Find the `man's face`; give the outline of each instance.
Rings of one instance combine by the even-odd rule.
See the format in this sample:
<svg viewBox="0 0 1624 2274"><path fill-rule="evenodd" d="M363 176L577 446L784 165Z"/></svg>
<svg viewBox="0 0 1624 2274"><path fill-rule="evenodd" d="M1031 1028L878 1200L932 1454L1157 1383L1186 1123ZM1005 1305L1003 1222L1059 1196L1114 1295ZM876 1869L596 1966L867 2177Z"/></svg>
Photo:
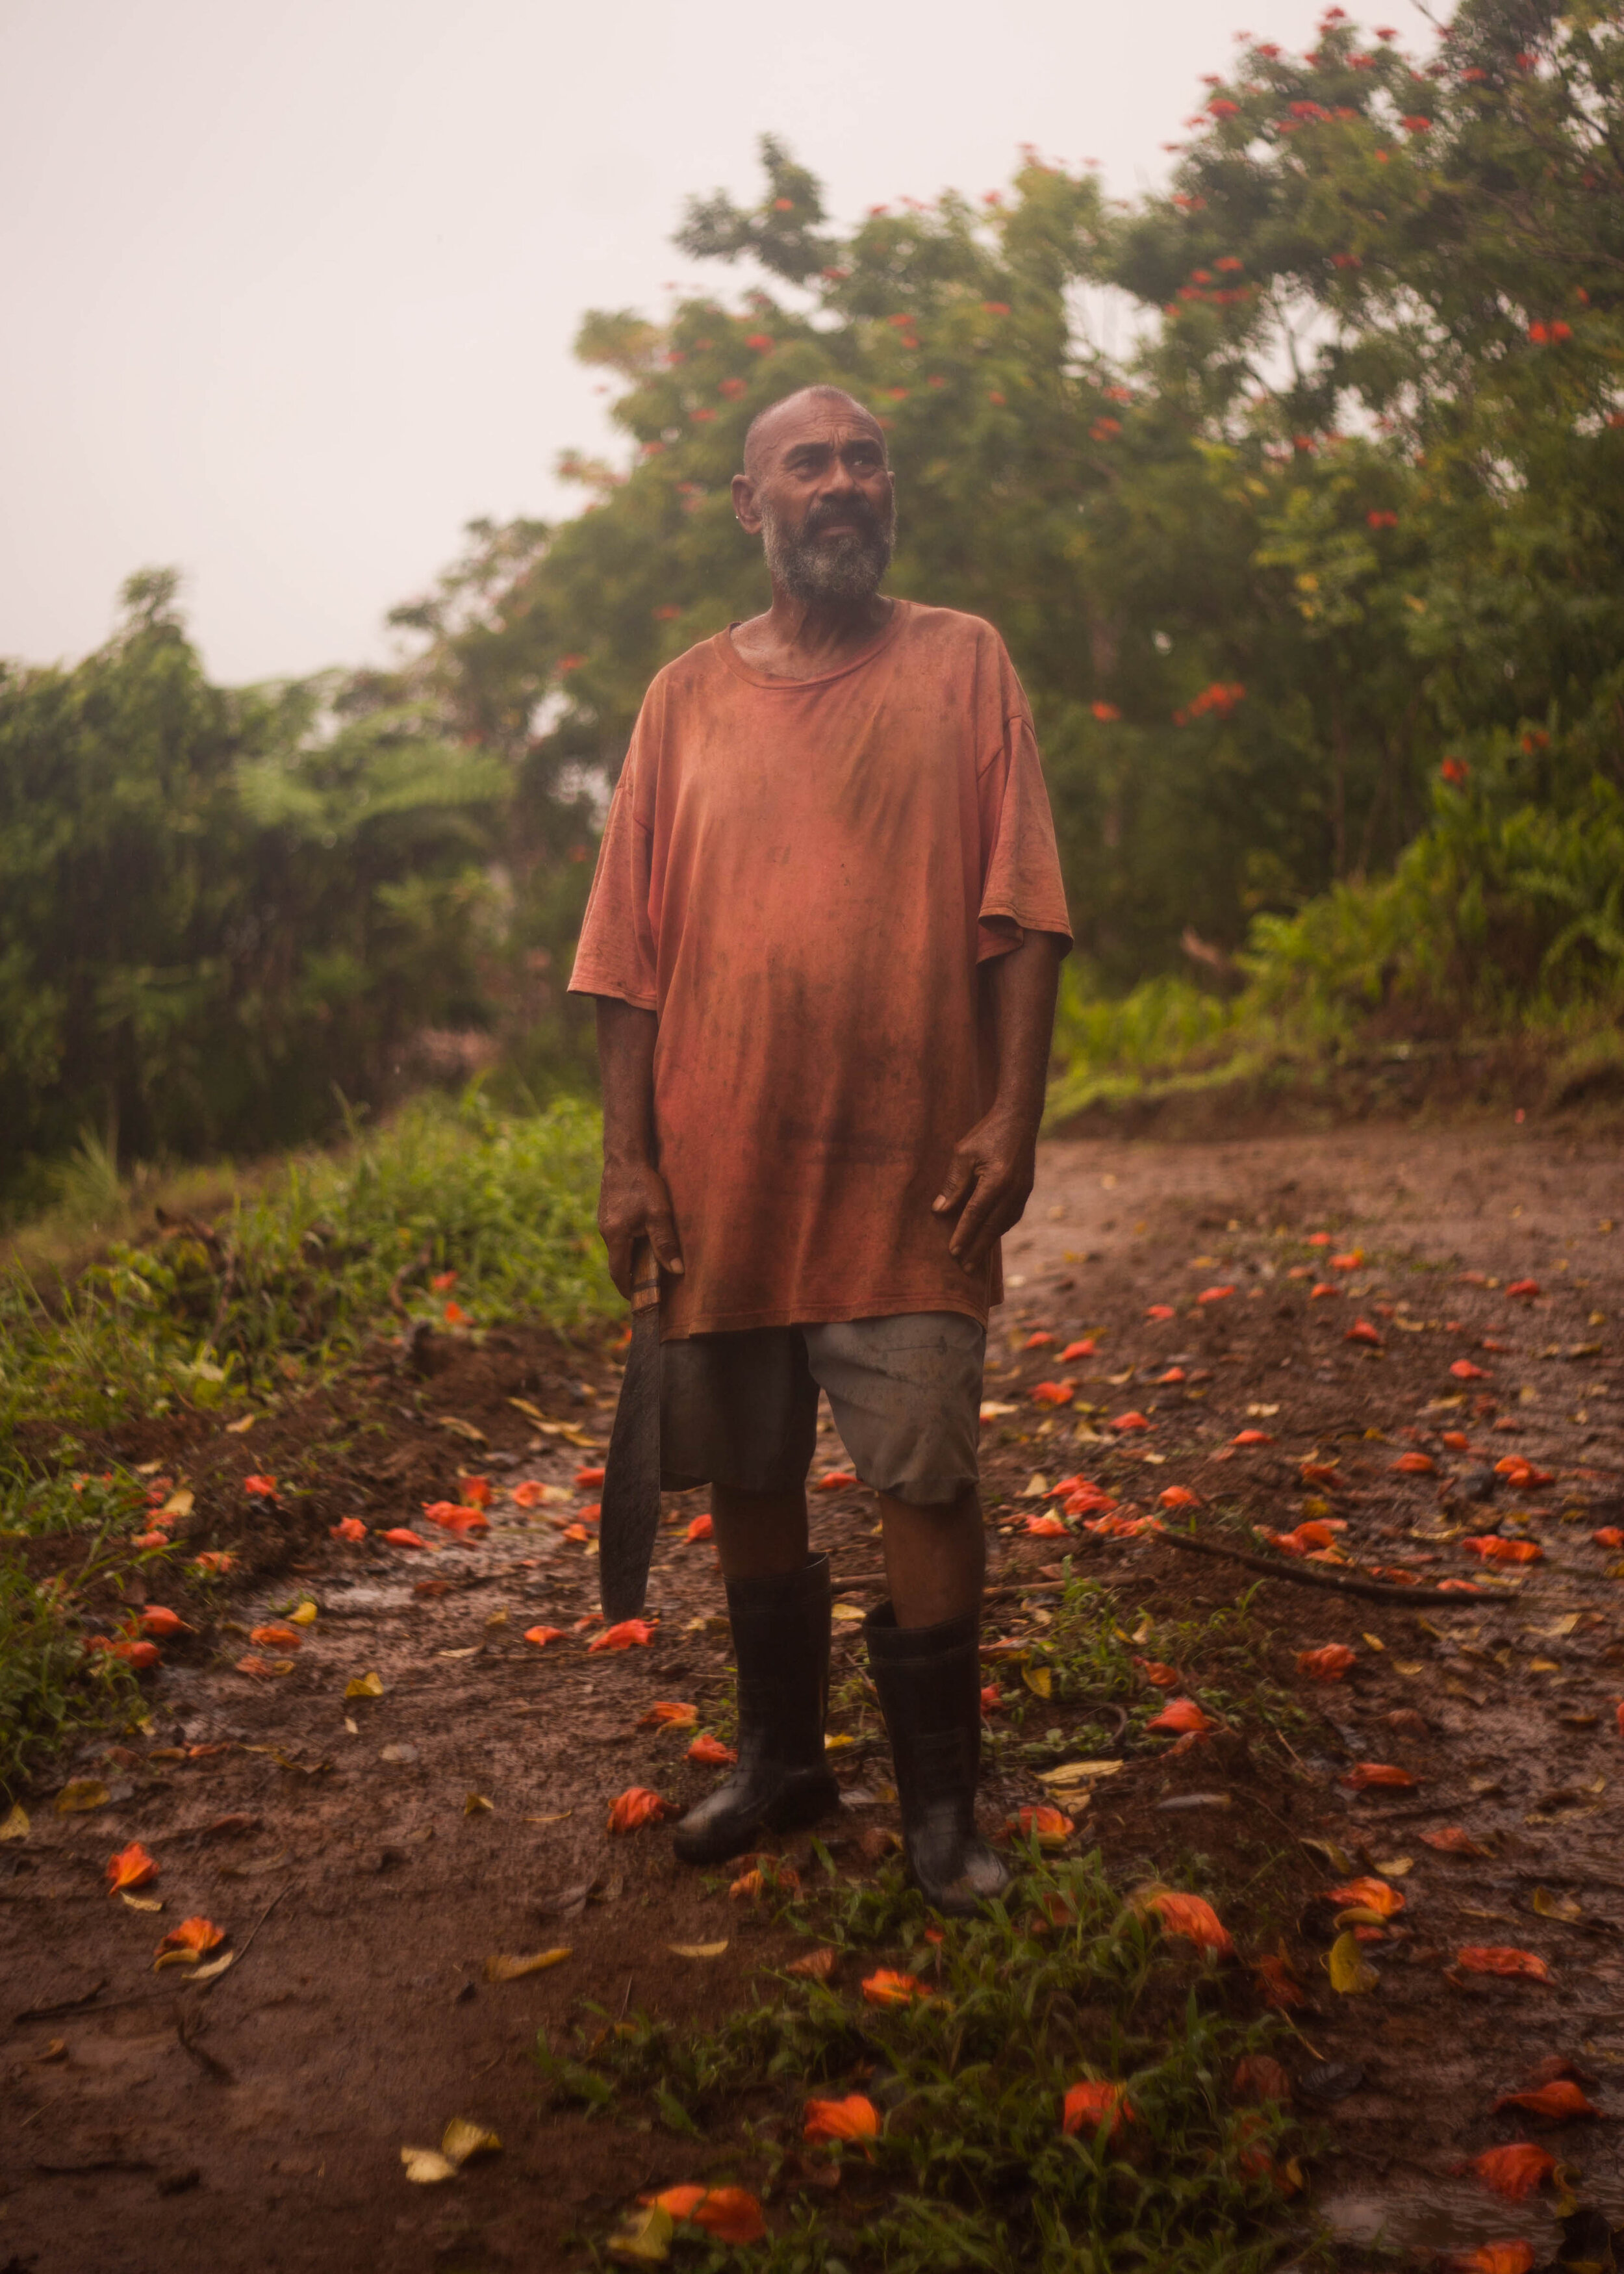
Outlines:
<svg viewBox="0 0 1624 2274"><path fill-rule="evenodd" d="M741 523L762 532L768 567L776 584L801 601L867 599L875 593L891 561L895 532L894 488L880 433L871 420L853 410L816 401L805 405L791 403L766 431L754 477L739 505Z"/></svg>

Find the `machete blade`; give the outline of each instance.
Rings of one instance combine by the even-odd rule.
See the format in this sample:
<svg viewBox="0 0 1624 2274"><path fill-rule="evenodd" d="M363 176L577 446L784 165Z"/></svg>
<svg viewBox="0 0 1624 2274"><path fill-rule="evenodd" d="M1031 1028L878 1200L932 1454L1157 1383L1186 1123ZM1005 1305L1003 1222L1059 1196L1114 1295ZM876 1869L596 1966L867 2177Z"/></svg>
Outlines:
<svg viewBox="0 0 1624 2274"><path fill-rule="evenodd" d="M612 1623L641 1615L644 1606L649 1570L660 1517L660 1382L659 1271L650 1245L638 1242L634 1264L632 1337L606 1456L599 1525L600 1603L605 1618Z"/></svg>

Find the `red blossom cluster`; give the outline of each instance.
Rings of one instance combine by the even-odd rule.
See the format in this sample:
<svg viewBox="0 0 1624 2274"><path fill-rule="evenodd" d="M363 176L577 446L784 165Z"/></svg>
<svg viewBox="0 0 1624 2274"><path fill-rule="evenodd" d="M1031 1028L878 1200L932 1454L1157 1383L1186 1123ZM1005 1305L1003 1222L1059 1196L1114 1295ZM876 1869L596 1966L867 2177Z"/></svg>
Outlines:
<svg viewBox="0 0 1624 2274"><path fill-rule="evenodd" d="M1243 683L1214 682L1210 684L1193 697L1188 705L1173 712L1174 723L1182 727L1195 719L1209 714L1226 718L1244 698L1246 691Z"/></svg>

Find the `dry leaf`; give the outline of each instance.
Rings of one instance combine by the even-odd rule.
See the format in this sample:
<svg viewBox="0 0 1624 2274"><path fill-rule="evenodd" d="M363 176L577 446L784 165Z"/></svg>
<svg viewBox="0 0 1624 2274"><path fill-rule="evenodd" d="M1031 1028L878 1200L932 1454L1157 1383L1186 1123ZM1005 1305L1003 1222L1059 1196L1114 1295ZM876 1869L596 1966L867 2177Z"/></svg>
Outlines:
<svg viewBox="0 0 1624 2274"><path fill-rule="evenodd" d="M301 1601L297 1608L289 1615L289 1623L297 1627L309 1627L315 1623L319 1616L318 1605L312 1600L307 1599Z"/></svg>
<svg viewBox="0 0 1624 2274"><path fill-rule="evenodd" d="M485 1980L492 1984L510 1982L554 1967L571 1956L572 1951L568 1946L524 1956L498 1954L486 1958L483 1969Z"/></svg>
<svg viewBox="0 0 1624 2274"><path fill-rule="evenodd" d="M121 1900L126 1907L135 1911L152 1914L162 1912L164 1907L162 1900L136 1895L120 1888Z"/></svg>
<svg viewBox="0 0 1624 2274"><path fill-rule="evenodd" d="M863 1622L867 1613L861 1605L847 1602L837 1602L832 1608L831 1617L838 1623L852 1623Z"/></svg>
<svg viewBox="0 0 1624 2274"><path fill-rule="evenodd" d="M458 1417L445 1415L433 1417L437 1425L459 1438L470 1442L484 1445L488 1442L486 1434L476 1426Z"/></svg>
<svg viewBox="0 0 1624 2274"><path fill-rule="evenodd" d="M493 1812L493 1803L487 1796L470 1791L465 1796L464 1809L464 1817L471 1817L481 1814Z"/></svg>
<svg viewBox="0 0 1624 2274"><path fill-rule="evenodd" d="M1299 1843L1312 1851L1323 1856L1335 1872L1351 1877L1357 1871L1355 1861L1340 1844L1328 1839L1304 1836Z"/></svg>
<svg viewBox="0 0 1624 2274"><path fill-rule="evenodd" d="M0 1841L11 1841L28 1839L31 1828L31 1819L20 1803L14 1803L0 1825Z"/></svg>
<svg viewBox="0 0 1624 2274"><path fill-rule="evenodd" d="M1580 1904L1570 1895L1559 1895L1541 1886L1535 1889L1530 1899L1533 1910L1538 1915L1571 1923L1579 1920L1583 1915Z"/></svg>
<svg viewBox="0 0 1624 2274"><path fill-rule="evenodd" d="M96 1779L82 1778L69 1781L56 1795L53 1804L55 1812L60 1815L94 1811L107 1804L110 1797L105 1784Z"/></svg>
<svg viewBox="0 0 1624 2274"><path fill-rule="evenodd" d="M1033 1665L1028 1664L1022 1667L1022 1681L1031 1692L1041 1699L1047 1700L1052 1696L1052 1676L1050 1668L1046 1664Z"/></svg>
<svg viewBox="0 0 1624 2274"><path fill-rule="evenodd" d="M195 1495L190 1488L179 1487L170 1493L165 1501L160 1512L161 1516L167 1518L180 1519L191 1514L194 1504Z"/></svg>
<svg viewBox="0 0 1624 2274"><path fill-rule="evenodd" d="M1325 1962L1333 1988L1342 1994L1365 1994L1379 1987L1380 1976L1365 1962L1360 1944L1353 1931L1344 1931L1337 1937Z"/></svg>
<svg viewBox="0 0 1624 2274"><path fill-rule="evenodd" d="M793 1977L826 1983L831 1978L838 1961L838 1954L831 1946L822 1946L811 1952L805 1957L789 1965L785 1970Z"/></svg>
<svg viewBox="0 0 1624 2274"><path fill-rule="evenodd" d="M399 2152L407 2179L414 2184L425 2185L440 2183L455 2178L458 2166L436 2150L403 2147Z"/></svg>
<svg viewBox="0 0 1624 2274"><path fill-rule="evenodd" d="M1376 1862L1374 1868L1382 1877L1389 1879L1404 1876L1414 1869L1414 1859L1406 1856Z"/></svg>
<svg viewBox="0 0 1624 2274"><path fill-rule="evenodd" d="M709 1960L718 1958L725 1953L729 1946L728 1939L708 1943L672 1943L666 1946L673 1954L687 1959Z"/></svg>
<svg viewBox="0 0 1624 2274"><path fill-rule="evenodd" d="M1049 1771L1038 1773L1038 1781L1052 1789L1065 1789L1122 1773L1126 1765L1123 1759L1082 1760L1066 1763ZM1085 1805L1087 1796L1084 1795L1080 1796ZM1079 1796L1067 1794L1075 1801Z"/></svg>
<svg viewBox="0 0 1624 2274"><path fill-rule="evenodd" d="M343 1694L345 1700L381 1697L386 1690L381 1677L375 1670L350 1679Z"/></svg>
<svg viewBox="0 0 1624 2274"><path fill-rule="evenodd" d="M629 2264L660 2264L668 2259L675 2223L670 2211L656 2202L633 2215L628 2225L611 2236L606 2246L610 2256Z"/></svg>
<svg viewBox="0 0 1624 2274"><path fill-rule="evenodd" d="M236 1962L237 1954L229 1952L207 1964L198 1966L188 1978L192 1984L199 1984L213 1980L222 1975Z"/></svg>

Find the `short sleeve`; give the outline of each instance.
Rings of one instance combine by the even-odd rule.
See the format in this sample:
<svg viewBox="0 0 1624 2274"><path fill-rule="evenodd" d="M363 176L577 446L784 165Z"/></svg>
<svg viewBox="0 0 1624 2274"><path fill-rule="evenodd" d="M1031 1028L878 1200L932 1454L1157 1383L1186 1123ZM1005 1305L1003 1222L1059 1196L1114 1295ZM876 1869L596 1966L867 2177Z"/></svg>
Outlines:
<svg viewBox="0 0 1624 2274"><path fill-rule="evenodd" d="M651 831L638 814L638 736L635 734L607 817L568 987L569 992L615 998L642 1008L658 1009L658 966L650 915Z"/></svg>
<svg viewBox="0 0 1624 2274"><path fill-rule="evenodd" d="M978 961L1018 949L1028 930L1056 934L1071 945L1071 931L1056 847L1052 815L1030 715L1023 702L1005 720L1001 749L981 773L979 791L982 845L982 887L978 915Z"/></svg>

